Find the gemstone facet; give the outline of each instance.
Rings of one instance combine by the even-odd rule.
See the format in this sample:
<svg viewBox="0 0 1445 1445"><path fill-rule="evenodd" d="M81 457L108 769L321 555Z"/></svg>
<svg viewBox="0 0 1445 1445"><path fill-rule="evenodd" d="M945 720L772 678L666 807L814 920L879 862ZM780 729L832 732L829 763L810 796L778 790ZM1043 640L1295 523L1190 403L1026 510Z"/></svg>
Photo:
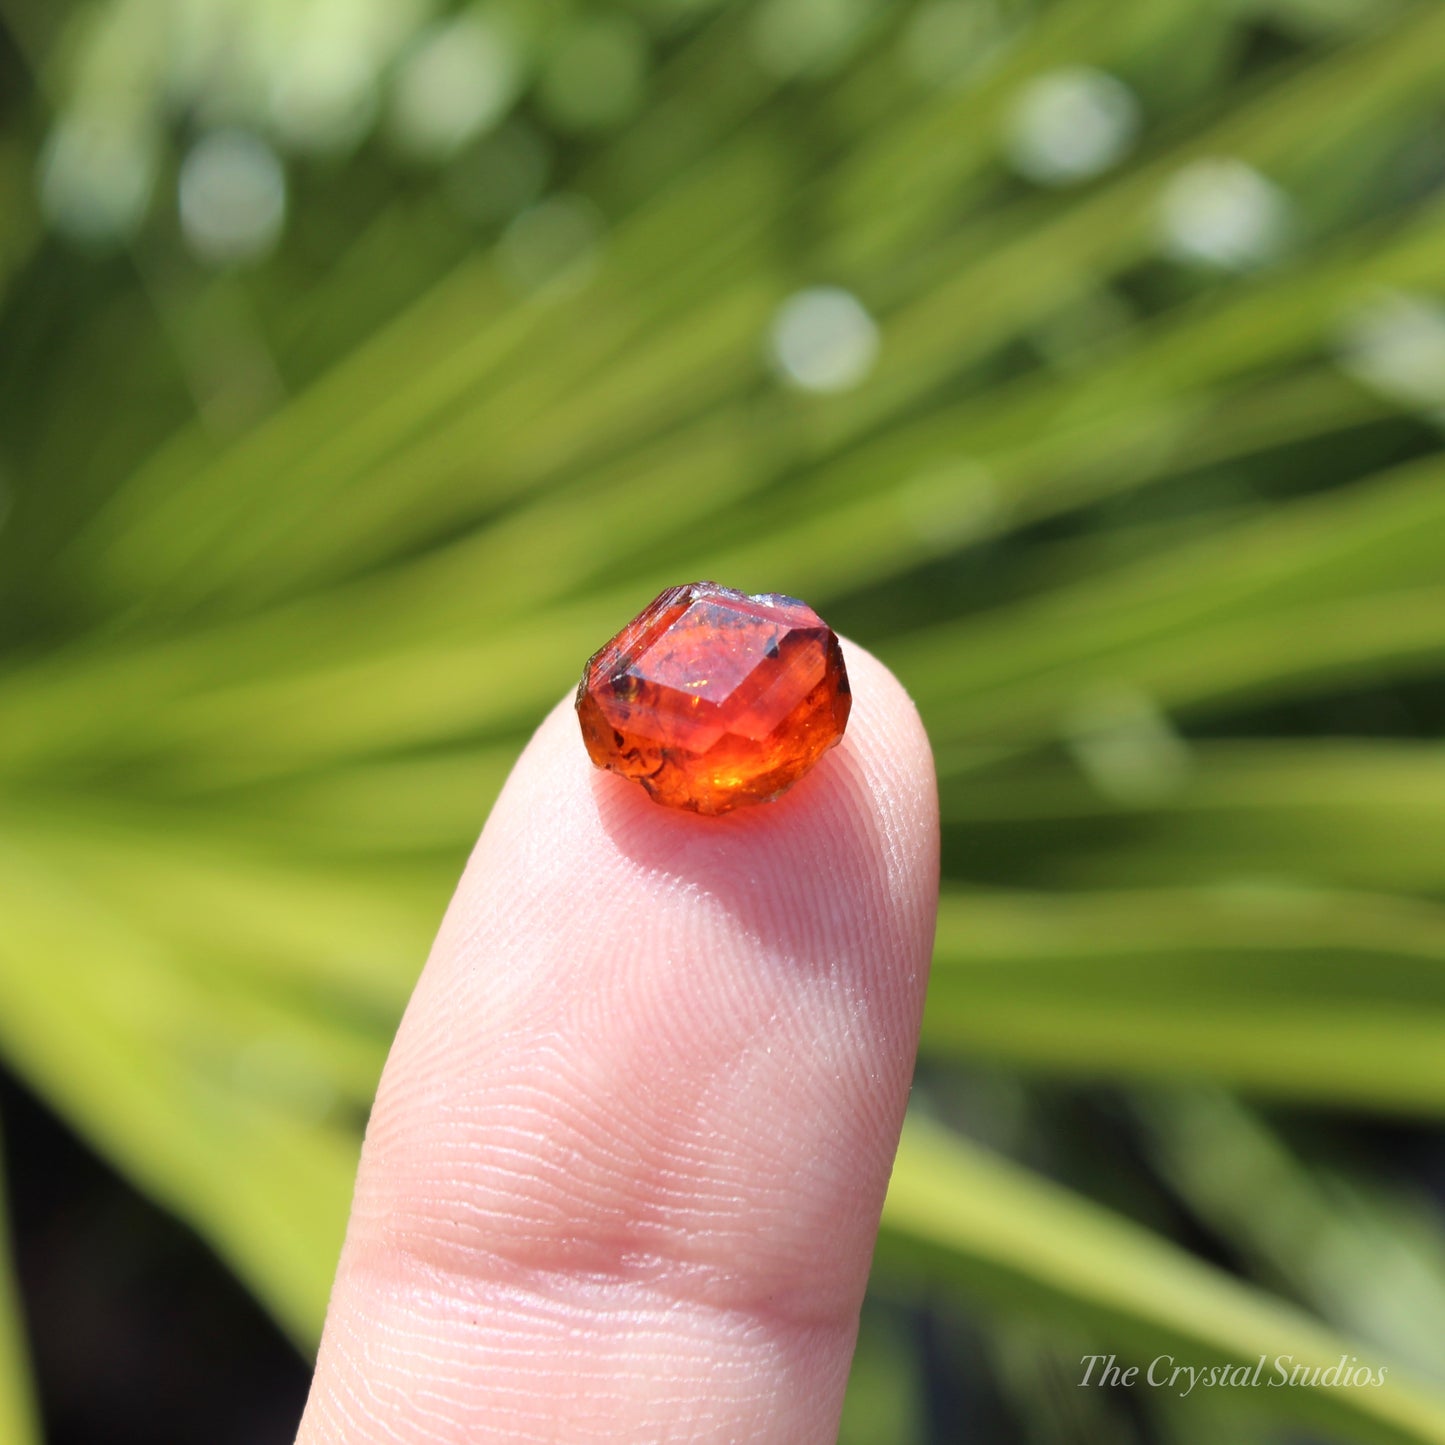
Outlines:
<svg viewBox="0 0 1445 1445"><path fill-rule="evenodd" d="M838 638L807 604L780 594L749 595L708 581L668 588L588 661L579 684L576 706L586 747L594 764L641 783L655 802L712 815L776 798L808 771L843 735L851 705L851 693Z"/></svg>

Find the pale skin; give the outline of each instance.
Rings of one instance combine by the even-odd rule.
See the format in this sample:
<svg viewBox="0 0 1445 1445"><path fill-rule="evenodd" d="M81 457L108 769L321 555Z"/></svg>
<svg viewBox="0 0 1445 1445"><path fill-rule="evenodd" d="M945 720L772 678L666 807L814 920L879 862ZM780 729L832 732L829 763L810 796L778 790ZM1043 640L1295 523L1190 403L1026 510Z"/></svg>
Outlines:
<svg viewBox="0 0 1445 1445"><path fill-rule="evenodd" d="M816 1445L834 1441L878 1222L912 1075L938 891L938 823L932 759L914 708L896 680L866 652L844 643L855 700L845 740L782 800L709 819L653 805L637 785L594 770L585 755L569 697L545 721L520 759L475 848L400 1027L379 1088L299 1445L583 1445L587 1442Z"/></svg>

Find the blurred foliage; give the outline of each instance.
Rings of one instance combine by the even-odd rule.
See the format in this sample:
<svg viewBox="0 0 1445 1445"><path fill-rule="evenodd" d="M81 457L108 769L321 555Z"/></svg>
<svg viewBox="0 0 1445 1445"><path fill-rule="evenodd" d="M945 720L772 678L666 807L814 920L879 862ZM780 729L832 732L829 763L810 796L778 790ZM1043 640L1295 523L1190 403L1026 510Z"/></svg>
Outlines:
<svg viewBox="0 0 1445 1445"><path fill-rule="evenodd" d="M18 1445L27 1445L38 1436L38 1423L30 1383L19 1307L7 1251L0 1258L0 1438ZM0 1199L0 1231L4 1231L7 1225L3 1196Z"/></svg>
<svg viewBox="0 0 1445 1445"><path fill-rule="evenodd" d="M304 1350L315 1344L344 1219L361 1126L393 1026L470 840L522 739L594 645L662 586L690 576L803 595L896 668L918 698L940 758L946 883L915 1110L899 1157L845 1422L845 1441L948 1439L948 1391L996 1401L1027 1439L1252 1441L1296 1417L1342 1439L1445 1442L1445 1198L1369 1139L1380 1116L1445 1114L1445 455L1445 7L1406 0L642 0L444 5L435 0L2 0L0 90L0 1050L106 1159L203 1234ZM1082 1354L1390 1363L1389 1386L1113 1398L1076 1388ZM0 1419L30 1415L7 1292L0 1287Z"/></svg>

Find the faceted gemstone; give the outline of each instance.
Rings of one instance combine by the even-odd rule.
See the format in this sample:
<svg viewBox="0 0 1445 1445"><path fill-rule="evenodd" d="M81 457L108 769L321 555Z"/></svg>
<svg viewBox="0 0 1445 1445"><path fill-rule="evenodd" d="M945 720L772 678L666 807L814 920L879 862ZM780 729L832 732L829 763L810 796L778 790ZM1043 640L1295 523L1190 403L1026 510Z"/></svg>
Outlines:
<svg viewBox="0 0 1445 1445"><path fill-rule="evenodd" d="M722 814L739 805L773 800L799 779L844 733L852 698L837 636L804 602L779 594L749 595L708 581L668 588L586 663L575 701L588 754L596 765L640 782L656 802L709 814Z"/></svg>

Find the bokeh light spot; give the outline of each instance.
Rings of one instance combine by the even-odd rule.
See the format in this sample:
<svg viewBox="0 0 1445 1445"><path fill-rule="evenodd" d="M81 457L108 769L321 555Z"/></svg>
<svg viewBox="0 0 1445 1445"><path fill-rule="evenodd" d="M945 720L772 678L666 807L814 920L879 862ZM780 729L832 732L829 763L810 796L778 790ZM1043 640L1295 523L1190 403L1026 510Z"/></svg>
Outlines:
<svg viewBox="0 0 1445 1445"><path fill-rule="evenodd" d="M195 254L212 265L258 261L272 250L283 230L286 212L286 178L280 161L269 145L252 133L239 130L218 130L203 137L192 146L181 166L179 178L179 214L184 237Z"/></svg>
<svg viewBox="0 0 1445 1445"><path fill-rule="evenodd" d="M842 392L858 386L874 367L879 345L879 332L872 317L852 293L837 287L814 287L793 294L780 306L773 320L770 337L770 353L776 371L785 382L801 390L822 393Z"/></svg>
<svg viewBox="0 0 1445 1445"><path fill-rule="evenodd" d="M1134 145L1140 125L1139 106L1131 90L1115 77L1089 67L1072 67L1042 75L1026 86L1016 101L1007 124L1006 149L1011 163L1020 174L1041 185L1062 186L1087 180L1115 166Z"/></svg>
<svg viewBox="0 0 1445 1445"><path fill-rule="evenodd" d="M501 28L480 15L468 14L425 31L396 74L389 128L398 145L409 154L425 159L446 158L500 119L512 105L520 80L520 61L514 44Z"/></svg>
<svg viewBox="0 0 1445 1445"><path fill-rule="evenodd" d="M828 72L849 53L873 10L867 0L766 0L755 13L752 26L753 51L764 70L782 80Z"/></svg>
<svg viewBox="0 0 1445 1445"><path fill-rule="evenodd" d="M1445 424L1445 303L1435 297L1388 290L1351 314L1340 329L1338 344L1340 365L1365 386L1395 402L1428 414L1439 424Z"/></svg>
<svg viewBox="0 0 1445 1445"><path fill-rule="evenodd" d="M903 69L914 79L926 85L945 87L960 85L977 76L995 60L1002 50L1001 26L995 5L988 0L934 0L919 6L908 21L900 37L900 59Z"/></svg>
<svg viewBox="0 0 1445 1445"><path fill-rule="evenodd" d="M314 44L298 50L279 68L272 85L267 108L268 119L279 139L293 149L323 153L344 149L360 140L374 123L377 107L377 90L374 71L358 48L339 44Z"/></svg>
<svg viewBox="0 0 1445 1445"><path fill-rule="evenodd" d="M1065 738L1077 764L1099 794L1124 807L1148 807L1174 794L1186 781L1193 765L1190 749L1154 698L1130 684L1118 682L1098 686L1079 699L1064 723Z"/></svg>
<svg viewBox="0 0 1445 1445"><path fill-rule="evenodd" d="M1165 187L1160 204L1160 225L1166 250L1180 260L1223 270L1244 270L1271 260L1283 246L1289 223L1289 204L1283 192L1253 167L1231 158L1204 158L1178 171Z"/></svg>
<svg viewBox="0 0 1445 1445"><path fill-rule="evenodd" d="M103 244L127 239L137 230L147 211L156 176L157 156L154 139L145 129L104 114L70 114L59 119L37 162L40 208L50 226L69 239L86 244Z"/></svg>
<svg viewBox="0 0 1445 1445"><path fill-rule="evenodd" d="M634 113L643 99L647 62L646 36L638 25L622 17L591 17L577 22L564 34L550 54L539 81L538 99L550 119L562 129L580 131L612 127Z"/></svg>
<svg viewBox="0 0 1445 1445"><path fill-rule="evenodd" d="M556 194L525 211L510 224L498 242L498 260L504 274L522 291L535 292L545 288L569 292L585 285L595 267L605 227L599 211L583 197L572 194Z"/></svg>

